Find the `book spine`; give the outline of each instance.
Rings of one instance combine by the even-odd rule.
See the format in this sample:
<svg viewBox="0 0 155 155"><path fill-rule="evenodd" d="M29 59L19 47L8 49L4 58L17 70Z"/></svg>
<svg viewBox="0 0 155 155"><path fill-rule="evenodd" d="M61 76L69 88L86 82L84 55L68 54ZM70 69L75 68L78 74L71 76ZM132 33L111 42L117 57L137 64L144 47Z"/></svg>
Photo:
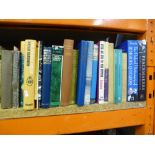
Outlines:
<svg viewBox="0 0 155 155"><path fill-rule="evenodd" d="M43 70L42 85L42 96L41 107L44 108L49 108L50 102L50 90L51 74L51 47L44 47L43 50Z"/></svg>
<svg viewBox="0 0 155 155"><path fill-rule="evenodd" d="M50 93L50 106L52 107L59 106L61 101L61 88L62 78L63 62L63 46L60 46L52 45L52 60L51 64L52 64L51 74L51 78Z"/></svg>
<svg viewBox="0 0 155 155"><path fill-rule="evenodd" d="M43 45L42 41L39 41L38 44L38 59L39 63L38 61L39 68L38 75L38 101L37 110L41 105L42 95L41 91L42 93L42 74L43 60Z"/></svg>
<svg viewBox="0 0 155 155"><path fill-rule="evenodd" d="M0 107L1 105L1 91L2 79L1 80L2 72L2 66L1 68L2 64L2 50L0 45Z"/></svg>
<svg viewBox="0 0 155 155"><path fill-rule="evenodd" d="M78 62L78 50L73 50L73 67L72 78L71 91L71 95L70 104L75 104L76 98L76 94L77 80L77 76Z"/></svg>
<svg viewBox="0 0 155 155"><path fill-rule="evenodd" d="M117 51L118 50L114 49L114 103L118 103L118 100L117 102L118 96L117 98L118 94L117 87L118 86L118 82L117 78L118 74L117 76L118 70L117 72L118 66L117 68L118 65L117 60L118 54L117 56Z"/></svg>
<svg viewBox="0 0 155 155"><path fill-rule="evenodd" d="M35 101L35 60L36 62L35 58L36 54L37 44L36 40L25 40L25 51L24 56L25 60L24 63L24 110L33 110L35 106L34 99Z"/></svg>
<svg viewBox="0 0 155 155"><path fill-rule="evenodd" d="M20 77L18 78L20 78L19 95L20 93L19 98L20 106L23 107L23 102L24 90L23 86L24 88L24 57L25 45L25 41L21 41L20 44Z"/></svg>
<svg viewBox="0 0 155 155"><path fill-rule="evenodd" d="M86 76L86 82L85 89L84 104L86 105L90 104L91 87L92 75L92 65L93 57L94 43L93 41L88 41L88 54L87 61Z"/></svg>
<svg viewBox="0 0 155 155"><path fill-rule="evenodd" d="M85 92L86 76L86 70L87 64L88 48L88 42L83 40L82 40L79 45L79 56L78 71L77 89L77 105L82 106L84 105L84 98Z"/></svg>
<svg viewBox="0 0 155 155"><path fill-rule="evenodd" d="M7 109L12 108L13 104L12 103L12 67L13 59L13 55L12 53L14 52L7 50L2 50L2 75L1 79L2 77L1 93L2 97L1 95L1 108L3 109Z"/></svg>
<svg viewBox="0 0 155 155"><path fill-rule="evenodd" d="M127 97L127 53L122 53L122 101L124 104L127 100L126 95Z"/></svg>
<svg viewBox="0 0 155 155"><path fill-rule="evenodd" d="M92 69L92 77L91 86L90 101L91 105L92 104L96 102L96 95L97 85L97 81L98 67L98 45L94 44L93 56Z"/></svg>
<svg viewBox="0 0 155 155"><path fill-rule="evenodd" d="M13 106L14 108L18 108L19 106L19 58L20 54L19 51L13 51L13 67L12 65L13 69L12 67L13 72L12 83L12 100Z"/></svg>
<svg viewBox="0 0 155 155"><path fill-rule="evenodd" d="M72 66L73 62L73 50L74 40L65 39L64 42L64 47L63 64L62 80L61 93L61 106L65 106L69 105L71 93L71 87L72 77L73 67L72 69L73 65Z"/></svg>
<svg viewBox="0 0 155 155"><path fill-rule="evenodd" d="M141 101L145 101L146 99L146 41L144 40L139 40L138 43L139 53L138 53L139 55L138 60L139 64L138 69L138 100Z"/></svg>
<svg viewBox="0 0 155 155"><path fill-rule="evenodd" d="M109 43L109 52L108 50L109 55L108 59L109 63L109 80L108 93L108 97L109 103L114 103L114 44L113 43Z"/></svg>
<svg viewBox="0 0 155 155"><path fill-rule="evenodd" d="M99 56L98 60L99 58L98 71L98 85L97 98L97 102L100 104L104 103L104 47L105 43L104 41L100 41L99 44L99 51L98 56Z"/></svg>

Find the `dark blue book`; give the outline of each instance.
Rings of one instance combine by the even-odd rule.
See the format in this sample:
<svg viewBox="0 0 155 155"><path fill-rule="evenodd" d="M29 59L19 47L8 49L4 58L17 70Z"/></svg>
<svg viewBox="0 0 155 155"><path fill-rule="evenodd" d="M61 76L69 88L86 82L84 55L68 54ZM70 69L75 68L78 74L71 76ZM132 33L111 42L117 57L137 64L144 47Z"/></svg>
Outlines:
<svg viewBox="0 0 155 155"><path fill-rule="evenodd" d="M50 89L51 73L51 47L44 47L43 50L43 67L42 82L42 92L41 107L44 108L48 108L50 104Z"/></svg>
<svg viewBox="0 0 155 155"><path fill-rule="evenodd" d="M122 47L123 52L127 52L127 101L131 102L136 101L138 101L138 41L136 40L129 40L127 41L122 43L120 47L121 49Z"/></svg>
<svg viewBox="0 0 155 155"><path fill-rule="evenodd" d="M83 40L80 43L78 49L79 47L79 58L78 63L79 61L78 66L78 70L77 85L77 96L76 101L77 105L82 106L84 105L85 90L86 80L86 71L87 65L88 49L88 42Z"/></svg>

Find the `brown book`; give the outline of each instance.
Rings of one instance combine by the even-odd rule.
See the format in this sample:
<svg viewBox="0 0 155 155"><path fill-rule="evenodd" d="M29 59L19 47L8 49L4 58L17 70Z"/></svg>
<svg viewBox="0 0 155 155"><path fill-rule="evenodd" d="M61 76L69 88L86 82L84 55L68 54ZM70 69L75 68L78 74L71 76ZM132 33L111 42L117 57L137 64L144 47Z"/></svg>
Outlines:
<svg viewBox="0 0 155 155"><path fill-rule="evenodd" d="M73 64L73 47L74 41L69 39L65 39L64 42L64 48L63 65L62 81L61 92L61 106L65 106L69 105L70 101L71 91L72 75L73 69L72 62Z"/></svg>

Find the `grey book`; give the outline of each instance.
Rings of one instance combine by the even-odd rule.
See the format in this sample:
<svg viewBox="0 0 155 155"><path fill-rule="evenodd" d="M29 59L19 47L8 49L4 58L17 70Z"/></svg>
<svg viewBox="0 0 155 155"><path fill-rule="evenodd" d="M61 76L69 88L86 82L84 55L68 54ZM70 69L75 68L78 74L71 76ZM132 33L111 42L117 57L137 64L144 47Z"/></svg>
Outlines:
<svg viewBox="0 0 155 155"><path fill-rule="evenodd" d="M2 67L1 74L2 72L1 77L1 83L4 83L1 86L1 108L5 109L10 108L12 108L12 81L12 68L13 56L13 52L9 50L2 50Z"/></svg>

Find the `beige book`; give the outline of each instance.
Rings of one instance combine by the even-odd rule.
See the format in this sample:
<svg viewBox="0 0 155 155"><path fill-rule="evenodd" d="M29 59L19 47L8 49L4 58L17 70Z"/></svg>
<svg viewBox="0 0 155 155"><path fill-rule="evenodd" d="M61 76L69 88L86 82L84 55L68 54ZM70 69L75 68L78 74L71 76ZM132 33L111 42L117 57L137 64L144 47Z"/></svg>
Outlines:
<svg viewBox="0 0 155 155"><path fill-rule="evenodd" d="M127 53L122 53L122 101L123 103L126 102L126 98L127 94L126 95L127 91Z"/></svg>

